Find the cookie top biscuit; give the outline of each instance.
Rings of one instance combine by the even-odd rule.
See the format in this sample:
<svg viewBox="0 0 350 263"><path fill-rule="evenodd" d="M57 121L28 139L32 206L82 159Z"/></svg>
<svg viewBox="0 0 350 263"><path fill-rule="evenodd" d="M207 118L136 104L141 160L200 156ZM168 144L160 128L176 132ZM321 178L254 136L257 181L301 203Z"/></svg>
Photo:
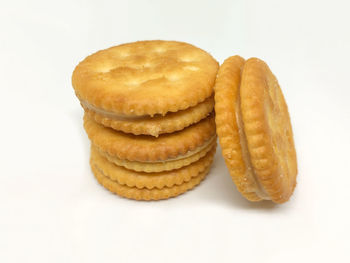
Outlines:
<svg viewBox="0 0 350 263"><path fill-rule="evenodd" d="M139 116L160 114L164 115L168 112L174 112L192 107L208 98L212 93L218 67L217 61L205 51L186 43L173 41L158 41L142 41L120 45L99 51L87 57L75 68L72 78L72 84L79 99L84 103L88 103L97 108L123 116Z"/></svg>
<svg viewBox="0 0 350 263"><path fill-rule="evenodd" d="M226 59L219 70L215 86L215 113L216 129L219 139L223 156L232 178L239 192L250 201L258 201L262 200L258 185L253 176L250 176L250 168L246 157L248 153L244 144L245 140L242 128L240 112L240 94L239 92L241 80L241 73L244 66L245 60L239 56L233 56Z"/></svg>

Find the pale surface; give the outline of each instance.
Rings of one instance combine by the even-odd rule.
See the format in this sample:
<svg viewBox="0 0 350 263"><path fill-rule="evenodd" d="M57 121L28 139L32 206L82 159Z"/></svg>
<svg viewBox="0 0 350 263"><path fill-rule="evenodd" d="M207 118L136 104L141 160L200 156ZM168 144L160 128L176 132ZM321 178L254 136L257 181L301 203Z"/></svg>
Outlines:
<svg viewBox="0 0 350 263"><path fill-rule="evenodd" d="M170 2L160 1L122 1L86 3L82 1L60 1L55 4L44 1L2 1L0 5L0 46L1 98L0 109L2 118L0 155L2 167L0 175L0 262L255 262L349 262L350 218L349 163L350 131L349 80L350 43L348 11L350 7L347 1L333 1L327 5L320 1L194 1L174 1ZM139 202L118 198L101 187L90 172L88 161L89 144L82 125L83 112L71 88L70 77L75 65L87 55L97 50L117 44L142 39L174 39L191 43L211 53L221 63L228 55L239 54L245 58L256 56L266 61L278 79L290 109L299 163L299 177L295 193L287 204L276 206L268 202L253 204L246 202L235 189L218 149L214 166L208 178L195 190L171 200L156 202Z"/></svg>

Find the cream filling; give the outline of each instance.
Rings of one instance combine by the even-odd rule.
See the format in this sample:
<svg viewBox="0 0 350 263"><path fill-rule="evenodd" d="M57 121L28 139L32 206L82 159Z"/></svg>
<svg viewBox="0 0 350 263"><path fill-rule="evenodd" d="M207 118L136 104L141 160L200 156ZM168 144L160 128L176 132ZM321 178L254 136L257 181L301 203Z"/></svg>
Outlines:
<svg viewBox="0 0 350 263"><path fill-rule="evenodd" d="M154 163L158 163L162 162L175 161L187 158L192 156L198 153L206 148L216 140L216 135L214 135L203 144L195 149L196 150L189 151L186 153L182 155L180 155L174 158L170 158L166 160L158 162L151 162Z"/></svg>
<svg viewBox="0 0 350 263"><path fill-rule="evenodd" d="M123 121L134 120L139 120L148 119L152 117L153 116L147 115L139 115L141 116L134 115L130 115L120 114L103 110L92 105L86 101L84 100L80 100L81 103L83 107L95 112L96 113L101 115L110 119Z"/></svg>
<svg viewBox="0 0 350 263"><path fill-rule="evenodd" d="M147 161L137 162L140 163L148 163L150 164L155 163L153 164L159 163L163 163L172 161L176 161L188 158L195 155L205 149L212 144L213 144L216 139L216 135L213 136L202 144L202 145L191 151L186 152L185 154L179 155L175 157L160 161Z"/></svg>
<svg viewBox="0 0 350 263"><path fill-rule="evenodd" d="M256 174L253 166L252 165L248 148L246 136L244 130L240 105L240 95L238 92L237 100L235 106L235 110L237 123L239 134L242 153L243 158L246 168L245 172L245 176L250 180L254 182L256 186L254 190L251 192L255 192L257 196L258 196L263 199L267 200L271 200L271 198L270 197L261 184Z"/></svg>
<svg viewBox="0 0 350 263"><path fill-rule="evenodd" d="M194 150L186 152L186 153L173 158L169 158L165 160L159 161L143 161L141 162L137 161L137 163L152 164L164 163L168 162L181 160L184 159L191 157L204 150L210 146L216 144L214 144L216 140L216 135L213 136L202 144L202 145L198 147ZM108 157L108 154L102 151L101 152L107 155ZM207 152L212 148L210 147L210 148Z"/></svg>

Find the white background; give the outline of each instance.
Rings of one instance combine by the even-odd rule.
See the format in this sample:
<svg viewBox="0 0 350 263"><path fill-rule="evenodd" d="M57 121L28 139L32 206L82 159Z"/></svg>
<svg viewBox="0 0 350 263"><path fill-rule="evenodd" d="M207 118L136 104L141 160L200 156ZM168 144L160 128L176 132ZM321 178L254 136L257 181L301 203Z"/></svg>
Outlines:
<svg viewBox="0 0 350 263"><path fill-rule="evenodd" d="M350 21L348 1L141 1L0 1L0 96L1 132L0 157L1 162L0 185L0 262L350 262L349 159L350 133L350 72ZM92 52L122 43L146 39L160 39L185 41L207 50L221 63L226 57L237 54L247 58L254 56L264 59L278 78L288 103L292 119L298 156L299 171L297 188L290 202L277 206L269 202L250 203L240 196L230 178L219 149L210 175L199 187L177 198L155 202L138 202L120 198L108 192L96 182L88 166L89 142L82 128L82 110L74 94L70 80L75 65Z"/></svg>

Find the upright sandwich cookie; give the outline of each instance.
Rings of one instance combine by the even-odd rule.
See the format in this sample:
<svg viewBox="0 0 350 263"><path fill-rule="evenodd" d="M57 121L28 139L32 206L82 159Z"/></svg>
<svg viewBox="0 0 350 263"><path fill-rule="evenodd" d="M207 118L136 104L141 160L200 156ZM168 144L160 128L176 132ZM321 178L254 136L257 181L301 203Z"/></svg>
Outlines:
<svg viewBox="0 0 350 263"><path fill-rule="evenodd" d="M155 136L180 130L208 116L213 109L214 103L212 96L214 83L219 64L206 52L189 44L175 41L140 41L121 45L97 52L82 61L73 72L72 81L76 94L89 117L99 123L111 128L136 135L143 134Z"/></svg>
<svg viewBox="0 0 350 263"><path fill-rule="evenodd" d="M271 200L277 203L282 203L288 201L293 192L296 184L297 168L296 156L290 119L286 103L276 78L264 62L256 58L252 58L246 61L238 56L227 58L220 68L215 85L215 104L217 132L224 157L232 177L239 191L250 201Z"/></svg>

